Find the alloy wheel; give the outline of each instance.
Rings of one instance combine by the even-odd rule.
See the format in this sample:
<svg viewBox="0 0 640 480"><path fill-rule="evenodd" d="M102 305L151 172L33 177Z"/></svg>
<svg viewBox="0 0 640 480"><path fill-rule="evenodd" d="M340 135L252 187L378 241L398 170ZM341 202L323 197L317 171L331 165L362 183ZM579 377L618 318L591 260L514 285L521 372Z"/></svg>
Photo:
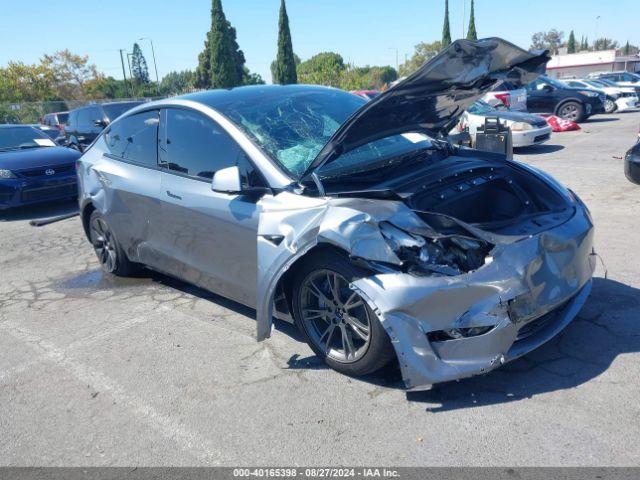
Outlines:
<svg viewBox="0 0 640 480"><path fill-rule="evenodd" d="M615 103L610 99L606 99L604 104L606 113L610 113L614 112L615 108Z"/></svg>
<svg viewBox="0 0 640 480"><path fill-rule="evenodd" d="M560 117L566 119L570 120L575 121L578 119L579 115L578 107L574 104L570 104L563 107L560 112Z"/></svg>
<svg viewBox="0 0 640 480"><path fill-rule="evenodd" d="M349 288L349 282L337 272L329 270L316 270L305 278L300 290L301 320L306 331L316 346L329 357L341 363L353 363L363 357L369 347L371 339L371 320L369 311L361 297Z"/></svg>
<svg viewBox="0 0 640 480"><path fill-rule="evenodd" d="M104 220L100 218L95 218L91 225L91 238L94 249L100 262L108 272L113 272L117 265L117 256L114 238L108 226Z"/></svg>

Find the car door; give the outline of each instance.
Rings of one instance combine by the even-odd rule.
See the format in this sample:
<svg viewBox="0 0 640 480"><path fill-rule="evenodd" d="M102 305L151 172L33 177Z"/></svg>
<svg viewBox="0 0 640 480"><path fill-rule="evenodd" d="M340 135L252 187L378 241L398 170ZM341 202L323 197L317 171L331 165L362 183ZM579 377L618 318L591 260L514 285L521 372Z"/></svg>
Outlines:
<svg viewBox="0 0 640 480"><path fill-rule="evenodd" d="M104 152L101 158L91 165L104 187L104 197L100 199L104 215L113 232L127 254L130 260L154 266L157 262L157 240L155 226L161 213L161 205L159 200L160 184L160 172L157 161L159 110L151 110L126 117L111 125L100 140L97 149Z"/></svg>
<svg viewBox="0 0 640 480"><path fill-rule="evenodd" d="M556 92L554 88L548 89L549 85L539 79L538 79L527 86L527 108L530 113L553 113L555 109L555 94Z"/></svg>
<svg viewBox="0 0 640 480"><path fill-rule="evenodd" d="M162 239L163 257L163 270L182 279L250 306L254 306L257 270L256 238L258 223L258 199L254 196L213 192L210 184L216 171L235 165L239 166L246 186L265 186L264 181L244 152L220 125L200 112L183 108L169 108L162 111L159 147L159 160L163 170L161 176L162 222L159 228Z"/></svg>

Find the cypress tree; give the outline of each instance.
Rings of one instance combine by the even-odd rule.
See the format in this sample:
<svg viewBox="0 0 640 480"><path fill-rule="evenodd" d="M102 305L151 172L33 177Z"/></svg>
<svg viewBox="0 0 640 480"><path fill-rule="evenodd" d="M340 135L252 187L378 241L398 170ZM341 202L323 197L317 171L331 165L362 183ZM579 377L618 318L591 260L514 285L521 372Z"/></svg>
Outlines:
<svg viewBox="0 0 640 480"><path fill-rule="evenodd" d="M445 0L445 16L442 35L442 47L443 49L450 45L451 43L450 27L449 20L449 5L448 0Z"/></svg>
<svg viewBox="0 0 640 480"><path fill-rule="evenodd" d="M576 53L576 41L575 37L574 32L575 31L571 30L567 45L567 53L572 54L572 53Z"/></svg>
<svg viewBox="0 0 640 480"><path fill-rule="evenodd" d="M623 49L623 54L628 56L629 54L630 56L630 46L629 41L627 41Z"/></svg>
<svg viewBox="0 0 640 480"><path fill-rule="evenodd" d="M588 37L585 37L584 42L582 46L582 50L589 50L589 46Z"/></svg>
<svg viewBox="0 0 640 480"><path fill-rule="evenodd" d="M204 43L204 50L199 54L198 59L198 65L196 69L195 76L195 81L194 83L197 88L211 88L210 69L210 62L209 37L209 33L208 33Z"/></svg>
<svg viewBox="0 0 640 480"><path fill-rule="evenodd" d="M209 71L211 86L215 88L231 88L241 84L236 65L236 54L233 50L231 35L229 29L229 24L227 21L222 7L221 0L212 0L212 25L209 37L209 45L210 67Z"/></svg>
<svg viewBox="0 0 640 480"><path fill-rule="evenodd" d="M469 25L467 35L466 39L470 40L477 40L477 35L475 23L475 21L474 0L471 0L471 5Z"/></svg>
<svg viewBox="0 0 640 480"><path fill-rule="evenodd" d="M245 65L246 61L245 56L242 50L240 50L237 40L236 30L227 20L227 25L228 33L233 60L235 69L236 78L238 82L238 85L247 83L244 80L245 73Z"/></svg>
<svg viewBox="0 0 640 480"><path fill-rule="evenodd" d="M279 19L278 52L275 65L273 82L277 84L293 84L297 83L297 76L295 60L293 49L288 17L286 9L285 0L281 0Z"/></svg>

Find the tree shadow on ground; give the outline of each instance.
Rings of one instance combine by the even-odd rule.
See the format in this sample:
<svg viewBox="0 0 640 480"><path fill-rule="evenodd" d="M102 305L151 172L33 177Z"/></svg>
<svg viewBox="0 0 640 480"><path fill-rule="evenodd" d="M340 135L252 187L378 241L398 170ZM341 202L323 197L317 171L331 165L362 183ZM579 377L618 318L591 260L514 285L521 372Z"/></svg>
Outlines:
<svg viewBox="0 0 640 480"><path fill-rule="evenodd" d="M437 384L430 391L407 393L407 400L429 404L428 411L437 412L483 406L515 401L554 391L572 388L594 379L605 371L620 354L640 351L640 334L638 312L640 308L640 290L612 280L596 278L590 298L574 321L556 337L535 351L486 375L474 377L460 381Z"/></svg>

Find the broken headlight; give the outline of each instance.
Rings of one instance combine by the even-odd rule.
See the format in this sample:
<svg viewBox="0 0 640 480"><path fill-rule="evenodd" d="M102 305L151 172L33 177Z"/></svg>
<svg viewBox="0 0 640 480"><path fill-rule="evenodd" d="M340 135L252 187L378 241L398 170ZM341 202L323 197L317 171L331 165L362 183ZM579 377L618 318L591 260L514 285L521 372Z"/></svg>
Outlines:
<svg viewBox="0 0 640 480"><path fill-rule="evenodd" d="M426 275L438 275L455 276L478 269L485 264L488 254L492 246L485 242L468 237L454 235L437 238L426 238L403 230L388 222L381 222L379 226L381 233L393 251L403 263L403 267L409 273L421 276Z"/></svg>

